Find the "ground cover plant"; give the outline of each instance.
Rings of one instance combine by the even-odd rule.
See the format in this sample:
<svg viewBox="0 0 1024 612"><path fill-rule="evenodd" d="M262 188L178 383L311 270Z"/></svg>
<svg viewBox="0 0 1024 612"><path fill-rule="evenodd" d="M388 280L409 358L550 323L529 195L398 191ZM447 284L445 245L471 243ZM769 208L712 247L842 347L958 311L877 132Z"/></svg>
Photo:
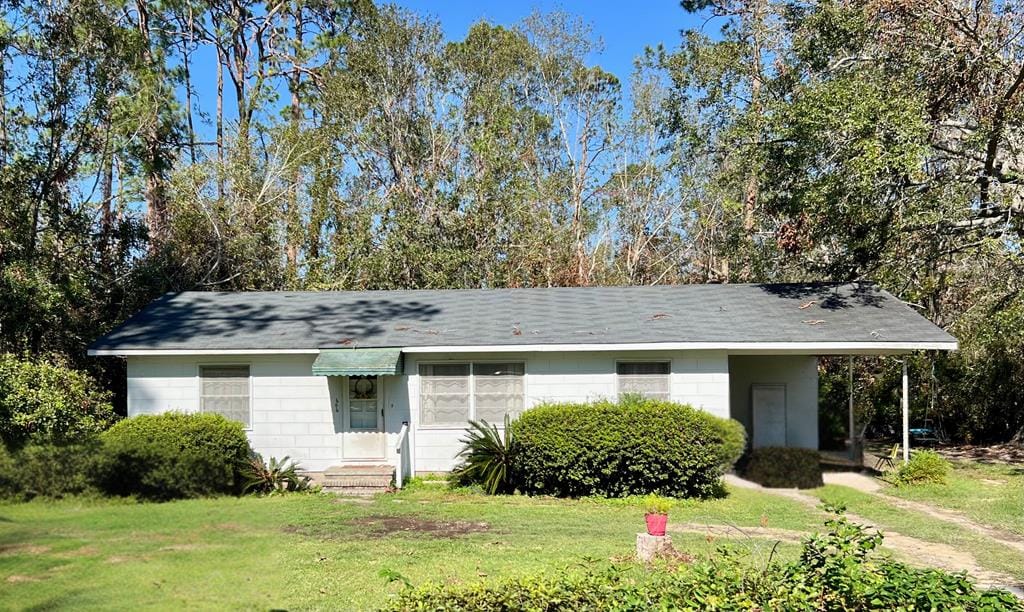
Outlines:
<svg viewBox="0 0 1024 612"><path fill-rule="evenodd" d="M394 612L421 610L448 611L503 610L603 610L682 609L705 610L761 609L810 610L952 609L1024 610L1024 604L1006 591L977 589L965 576L928 569L913 568L877 553L883 536L851 522L839 514L826 521L827 533L806 538L798 559L783 564L772 561L760 568L741 563L741 557L723 548L718 555L694 564L643 569L631 564L590 567L584 571L482 582L466 585L432 583L404 590L387 608Z"/></svg>
<svg viewBox="0 0 1024 612"><path fill-rule="evenodd" d="M935 451L927 450L920 450L912 453L908 462L900 464L889 477L893 483L902 486L910 486L922 484L945 484L951 467L950 463Z"/></svg>

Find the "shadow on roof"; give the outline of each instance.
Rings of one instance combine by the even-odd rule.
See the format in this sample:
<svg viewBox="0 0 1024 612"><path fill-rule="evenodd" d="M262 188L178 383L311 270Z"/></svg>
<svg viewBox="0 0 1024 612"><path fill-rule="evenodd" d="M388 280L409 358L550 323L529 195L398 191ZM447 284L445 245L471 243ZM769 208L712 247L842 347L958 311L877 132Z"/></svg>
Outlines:
<svg viewBox="0 0 1024 612"><path fill-rule="evenodd" d="M366 298L347 303L343 312L324 304L310 304L292 294L282 293L269 302L245 303L245 293L211 293L204 294L170 294L162 297L107 336L97 341L93 348L119 344L143 345L172 344L204 337L222 339L251 336L274 327L282 336L292 340L303 337L314 338L322 345L351 346L385 333L384 325L396 321L427 323L442 312L439 307L416 300L400 301L384 298Z"/></svg>
<svg viewBox="0 0 1024 612"><path fill-rule="evenodd" d="M792 283L788 284L762 284L757 287L769 294L785 299L800 300L814 303L824 310L838 310L858 306L870 306L880 308L884 307L887 297L881 291L871 284L867 283Z"/></svg>

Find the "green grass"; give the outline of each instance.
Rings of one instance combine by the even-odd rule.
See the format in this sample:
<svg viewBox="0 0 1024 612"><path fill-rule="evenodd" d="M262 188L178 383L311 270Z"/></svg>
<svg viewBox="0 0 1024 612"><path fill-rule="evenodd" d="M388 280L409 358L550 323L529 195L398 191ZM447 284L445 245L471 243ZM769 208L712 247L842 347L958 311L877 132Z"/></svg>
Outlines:
<svg viewBox="0 0 1024 612"><path fill-rule="evenodd" d="M907 487L889 487L884 493L914 501L923 502L962 513L976 522L1001 529L1024 536L1024 466L1016 465L985 464L965 461L953 461L954 468L946 485L932 484Z"/></svg>
<svg viewBox="0 0 1024 612"><path fill-rule="evenodd" d="M875 523L883 534L887 528L918 539L945 544L971 553L979 564L987 569L1001 571L1024 581L1024 556L1010 548L956 525L913 511L903 509L886 504L883 498L842 486L828 485L808 492L826 502L842 504L849 511Z"/></svg>
<svg viewBox="0 0 1024 612"><path fill-rule="evenodd" d="M306 495L266 498L226 498L154 504L140 504L95 500L71 500L0 505L0 609L72 607L76 609L158 607L220 608L365 609L381 604L398 585L387 586L381 570L399 573L415 583L427 580L457 581L556 570L591 559L620 558L632 553L636 532L643 529L642 508L634 502L486 496L419 483L399 494L379 496L369 503L343 502L329 496ZM821 515L801 504L759 492L739 490L722 500L683 503L672 510L671 521L772 527L808 531L820 529ZM698 535L674 534L675 548L699 555L710 554L721 542ZM382 516L394 527L422 526L469 528L466 534L450 536L411 529L381 534ZM751 563L762 563L773 547L767 540L744 539L731 542L752 552ZM794 544L776 551L785 558L797 552Z"/></svg>

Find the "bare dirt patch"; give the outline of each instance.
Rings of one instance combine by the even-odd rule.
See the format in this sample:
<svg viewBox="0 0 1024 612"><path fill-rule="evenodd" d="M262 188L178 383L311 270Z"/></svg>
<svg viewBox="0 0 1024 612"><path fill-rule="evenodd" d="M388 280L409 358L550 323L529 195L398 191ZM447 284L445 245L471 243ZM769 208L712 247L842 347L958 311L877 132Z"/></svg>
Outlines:
<svg viewBox="0 0 1024 612"><path fill-rule="evenodd" d="M808 534L799 531L764 527L743 527L723 525L692 523L670 523L667 528L671 532L701 534L710 540L723 538L730 539L752 538L773 540L791 543L800 543Z"/></svg>
<svg viewBox="0 0 1024 612"><path fill-rule="evenodd" d="M10 575L4 580L8 583L16 584L17 583L21 583L38 582L42 580L41 578L31 576L19 575Z"/></svg>
<svg viewBox="0 0 1024 612"><path fill-rule="evenodd" d="M86 545L77 549L65 551L54 555L55 557L67 559L72 558L94 556L99 554L99 550L93 546Z"/></svg>
<svg viewBox="0 0 1024 612"><path fill-rule="evenodd" d="M454 538L474 533L487 532L491 527L484 522L450 521L439 521L407 516L370 516L351 520L347 524L361 529L367 534L376 537L384 537L400 533L429 535L433 537Z"/></svg>
<svg viewBox="0 0 1024 612"><path fill-rule="evenodd" d="M171 552L186 552L209 548L207 545L192 543L183 543L181 544L175 544L161 547L158 551Z"/></svg>
<svg viewBox="0 0 1024 612"><path fill-rule="evenodd" d="M30 544L11 544L9 545L0 545L0 557L24 555L39 555L44 554L50 551L50 547Z"/></svg>
<svg viewBox="0 0 1024 612"><path fill-rule="evenodd" d="M985 446L959 445L954 445L938 447L934 450L951 459L968 459L985 463L1010 464L1024 464L1024 445L1011 443Z"/></svg>

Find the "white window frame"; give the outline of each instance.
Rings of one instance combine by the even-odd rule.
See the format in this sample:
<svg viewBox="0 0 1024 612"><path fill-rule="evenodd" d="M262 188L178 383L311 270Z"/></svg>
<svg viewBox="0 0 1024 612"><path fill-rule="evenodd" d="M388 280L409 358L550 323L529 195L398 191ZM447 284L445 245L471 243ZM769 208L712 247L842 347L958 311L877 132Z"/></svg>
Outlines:
<svg viewBox="0 0 1024 612"><path fill-rule="evenodd" d="M421 429L438 430L450 430L461 431L467 429L470 420L476 420L476 402L475 395L476 387L474 369L474 364L507 364L511 363L522 364L523 368L523 411L527 410L528 386L528 364L526 360L514 359L451 359L453 360L429 361L420 361L416 363L417 388L416 397L416 419L417 427ZM424 424L422 420L422 376L420 372L420 365L469 365L469 416L464 425L454 424ZM504 420L500 423L490 423L500 430L504 430Z"/></svg>
<svg viewBox="0 0 1024 612"><path fill-rule="evenodd" d="M249 406L249 426L241 423L243 430L248 432L253 430L254 426L254 399L253 368L251 363L239 362L201 362L196 364L196 373L195 377L196 383L196 413L207 413L202 409L203 389L203 368L230 367L244 367L248 368Z"/></svg>
<svg viewBox="0 0 1024 612"><path fill-rule="evenodd" d="M672 382L671 378L673 371L673 363L671 358L664 359L621 359L615 361L616 399L620 398L623 394L621 387L621 375L619 373L619 364L648 364L652 363L663 364L667 364L668 368L668 372L664 375L668 380L668 397L666 401L672 401Z"/></svg>

